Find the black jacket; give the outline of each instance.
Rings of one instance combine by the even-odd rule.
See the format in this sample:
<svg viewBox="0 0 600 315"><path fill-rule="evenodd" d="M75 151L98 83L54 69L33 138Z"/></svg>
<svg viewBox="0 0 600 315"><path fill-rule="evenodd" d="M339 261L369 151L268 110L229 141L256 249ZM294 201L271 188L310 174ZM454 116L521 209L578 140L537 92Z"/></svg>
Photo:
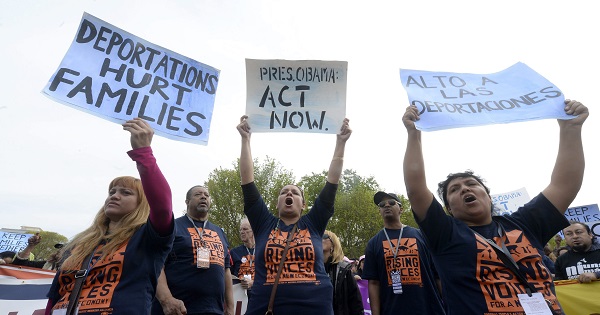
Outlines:
<svg viewBox="0 0 600 315"><path fill-rule="evenodd" d="M364 309L361 294L351 270L351 265L344 261L334 264L327 262L325 266L333 285L334 289L333 303L334 315L364 315Z"/></svg>

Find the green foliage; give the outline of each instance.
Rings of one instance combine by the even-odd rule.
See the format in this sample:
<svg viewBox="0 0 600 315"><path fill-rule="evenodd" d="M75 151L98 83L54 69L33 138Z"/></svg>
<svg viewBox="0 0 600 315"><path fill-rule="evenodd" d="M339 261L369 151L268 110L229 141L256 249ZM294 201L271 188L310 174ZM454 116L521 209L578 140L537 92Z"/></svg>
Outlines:
<svg viewBox="0 0 600 315"><path fill-rule="evenodd" d="M243 215L243 198L240 186L240 177L239 172L235 169L226 169L220 168L215 170L209 175L209 179L205 184L209 191L212 201L212 205L210 211L209 220L222 228L230 243L236 240L239 242L239 223Z"/></svg>
<svg viewBox="0 0 600 315"><path fill-rule="evenodd" d="M336 196L335 205L335 212L327 228L339 236L346 256L352 258L360 257L364 252L368 240L376 234L384 225L377 206L373 202L373 195L381 188L373 177L362 177L353 170L347 168L343 173ZM239 233L239 222L244 215L243 210L243 197L240 185L239 160L233 164L233 169L225 169L221 168L213 170L205 184L208 188L213 202L210 214L210 220L224 229L232 248L241 244ZM271 158L267 157L262 161L254 159L255 176L255 183L267 205L274 215L277 215L276 205L280 190L286 185L295 183L295 178L292 171L286 169L278 162ZM297 184L303 189L307 206L306 213L318 196L326 182L326 171L303 176ZM404 196L400 196L404 209L401 220L404 224L417 227L411 212L409 202Z"/></svg>
<svg viewBox="0 0 600 315"><path fill-rule="evenodd" d="M39 244L31 251L35 256L35 260L47 260L51 254L53 254L58 250L53 246L58 243L65 244L68 240L68 238L60 234L53 232L43 231L38 234L41 236L41 240ZM34 234L37 232L28 232L28 234Z"/></svg>
<svg viewBox="0 0 600 315"><path fill-rule="evenodd" d="M351 258L356 258L363 254L367 243L370 238L376 234L383 224L381 217L378 212L378 208L373 204L373 195L379 190L379 186L373 177L365 178L358 175L355 171L346 169L343 173L336 196L335 205L335 212L328 225L327 229L335 233L340 239L345 255ZM304 188L308 200L315 200L325 183L326 170L319 174L314 173L310 175L302 177L300 184Z"/></svg>

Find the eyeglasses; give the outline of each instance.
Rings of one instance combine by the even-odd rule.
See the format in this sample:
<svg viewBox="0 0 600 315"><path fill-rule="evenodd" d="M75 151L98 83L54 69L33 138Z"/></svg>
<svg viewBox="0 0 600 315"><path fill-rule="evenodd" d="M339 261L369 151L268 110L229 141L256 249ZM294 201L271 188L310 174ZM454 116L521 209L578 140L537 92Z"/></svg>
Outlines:
<svg viewBox="0 0 600 315"><path fill-rule="evenodd" d="M328 234L324 234L322 238L323 239L330 239L330 236Z"/></svg>
<svg viewBox="0 0 600 315"><path fill-rule="evenodd" d="M386 201L381 201L378 205L378 207L382 208L386 206L386 204L389 204L391 206L395 206L397 203L401 208L401 204L395 200L393 199L389 199Z"/></svg>

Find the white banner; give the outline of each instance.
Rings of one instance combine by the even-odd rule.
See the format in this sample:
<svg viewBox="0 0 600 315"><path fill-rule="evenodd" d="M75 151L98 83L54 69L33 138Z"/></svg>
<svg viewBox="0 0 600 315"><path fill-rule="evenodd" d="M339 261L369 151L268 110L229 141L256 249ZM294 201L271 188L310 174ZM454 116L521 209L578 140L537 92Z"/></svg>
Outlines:
<svg viewBox="0 0 600 315"><path fill-rule="evenodd" d="M246 59L247 102L246 107L246 115L253 132L295 132L336 134L341 127L345 117L346 105L347 62L341 61L328 61L306 60L302 61L282 60L262 60Z"/></svg>
<svg viewBox="0 0 600 315"><path fill-rule="evenodd" d="M0 315L43 315L48 301L46 296L50 288L55 272L42 269L25 267L10 265L0 265ZM245 313L248 301L246 291L241 286L238 279L234 277L233 284L234 310L234 315L241 315Z"/></svg>
<svg viewBox="0 0 600 315"><path fill-rule="evenodd" d="M400 70L401 81L408 95L410 104L417 106L420 114L420 120L415 123L418 130L430 131L471 126L554 118L559 119L573 119L564 113L564 95L556 86L523 63L518 63L500 72L491 74L475 74L425 71L404 69Z"/></svg>
<svg viewBox="0 0 600 315"><path fill-rule="evenodd" d="M43 315L47 304L47 294L51 285L55 272L41 269L24 267L11 265L0 265L0 315Z"/></svg>
<svg viewBox="0 0 600 315"><path fill-rule="evenodd" d="M509 192L498 194L491 194L492 202L495 207L496 212L494 213L497 215L509 214L515 211L522 206L531 200L525 188L522 188Z"/></svg>
<svg viewBox="0 0 600 315"><path fill-rule="evenodd" d="M135 117L139 117L149 122L157 134L175 140L201 144L207 144L219 74L219 70L196 61L149 42L84 12L77 34L57 71L53 74L42 93L64 104L116 123L122 123Z"/></svg>

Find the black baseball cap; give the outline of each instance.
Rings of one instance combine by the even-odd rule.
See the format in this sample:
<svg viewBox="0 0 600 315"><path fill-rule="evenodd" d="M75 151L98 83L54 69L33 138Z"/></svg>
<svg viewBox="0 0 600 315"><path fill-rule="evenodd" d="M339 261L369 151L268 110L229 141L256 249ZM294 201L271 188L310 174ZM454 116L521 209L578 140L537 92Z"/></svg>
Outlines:
<svg viewBox="0 0 600 315"><path fill-rule="evenodd" d="M377 205L386 197L396 200L397 202L401 204L401 202L399 198L396 194L392 193L387 193L382 191L378 191L374 196L374 203Z"/></svg>

